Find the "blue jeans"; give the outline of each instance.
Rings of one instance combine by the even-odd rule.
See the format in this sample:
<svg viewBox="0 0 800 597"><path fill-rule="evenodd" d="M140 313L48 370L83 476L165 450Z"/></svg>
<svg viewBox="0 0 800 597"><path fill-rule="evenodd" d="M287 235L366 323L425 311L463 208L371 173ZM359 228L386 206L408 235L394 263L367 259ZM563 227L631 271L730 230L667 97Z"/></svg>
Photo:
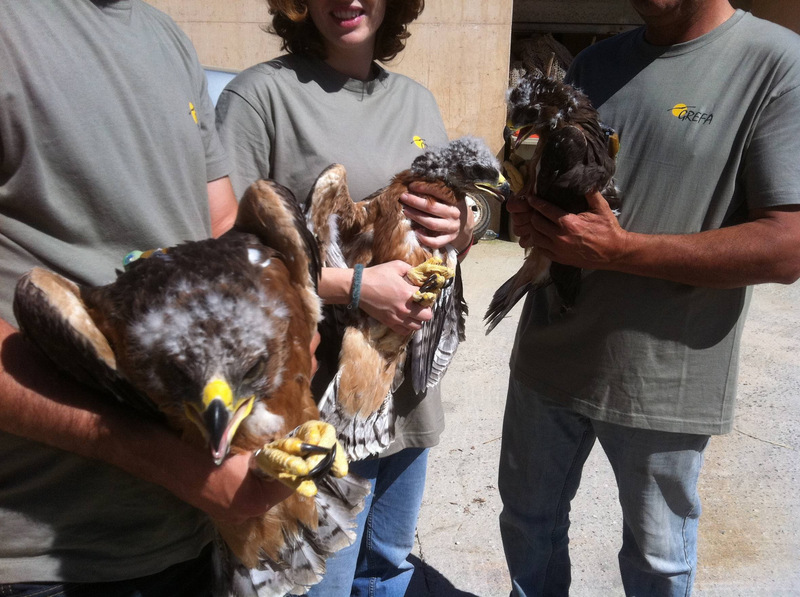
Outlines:
<svg viewBox="0 0 800 597"><path fill-rule="evenodd" d="M415 532L425 484L428 449L405 449L388 457L351 463L352 472L371 481L372 491L366 500L364 509L357 517L357 539L352 545L340 551L327 561L326 573L321 582L309 590L308 597L404 597L415 568L406 560L414 545Z"/></svg>
<svg viewBox="0 0 800 597"><path fill-rule="evenodd" d="M10 596L17 597L211 597L214 583L213 547L210 543L196 559L191 560L174 565L161 572L141 578L113 582L79 583L32 583L0 584L0 597Z"/></svg>
<svg viewBox="0 0 800 597"><path fill-rule="evenodd" d="M505 413L499 472L499 489L504 507L500 517L500 528L514 597L567 596L571 580L568 541L570 502L577 493L583 466L597 438L601 443L615 474L623 516L622 547L618 555L620 571L626 595L640 597L686 597L690 595L696 570L697 525L701 509L696 487L709 436L672 433L630 428L591 420L545 399L511 378Z"/></svg>

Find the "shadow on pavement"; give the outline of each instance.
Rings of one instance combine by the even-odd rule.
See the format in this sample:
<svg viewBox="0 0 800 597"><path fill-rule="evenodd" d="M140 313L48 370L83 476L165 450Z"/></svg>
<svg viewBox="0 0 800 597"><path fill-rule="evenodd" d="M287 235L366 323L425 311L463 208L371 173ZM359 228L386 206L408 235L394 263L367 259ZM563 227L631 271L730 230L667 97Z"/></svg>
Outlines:
<svg viewBox="0 0 800 597"><path fill-rule="evenodd" d="M480 597L473 593L459 590L440 572L413 555L410 555L407 560L414 565L415 571L406 593L406 597Z"/></svg>

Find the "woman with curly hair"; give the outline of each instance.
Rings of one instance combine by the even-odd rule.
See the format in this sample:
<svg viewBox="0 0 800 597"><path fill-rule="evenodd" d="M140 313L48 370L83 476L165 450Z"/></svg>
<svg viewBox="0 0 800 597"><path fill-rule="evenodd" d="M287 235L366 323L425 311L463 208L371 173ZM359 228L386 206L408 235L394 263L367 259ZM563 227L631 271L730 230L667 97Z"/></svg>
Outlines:
<svg viewBox="0 0 800 597"><path fill-rule="evenodd" d="M351 197L363 198L388 184L393 175L408 168L426 145L445 145L448 136L432 93L411 79L388 71L377 63L391 60L402 51L409 36L408 25L421 14L425 0L268 0L273 18L271 32L281 36L284 55L241 72L220 96L217 108L218 129L234 164L231 179L238 197L255 180L269 177L290 188L299 200L305 199L317 176L332 162L346 166ZM415 395L407 380L394 394L397 414L395 441L379 457L352 463L353 472L370 480L374 489L358 519L357 542L330 558L323 580L309 594L328 597L355 595L404 596L414 570L409 561L425 482L428 449L437 443L444 424L439 387L432 388L423 396ZM363 269L359 308L401 334L417 330L433 314L410 299L417 288L404 278L410 266L400 260ZM429 201L414 194L403 196L406 215L420 225L416 235L429 247L453 246L463 252L471 243L473 222L469 210ZM324 267L318 291L326 304L349 304L354 270ZM315 392L318 400L337 368L338 349L323 336ZM411 188L414 193L436 194L424 184Z"/></svg>

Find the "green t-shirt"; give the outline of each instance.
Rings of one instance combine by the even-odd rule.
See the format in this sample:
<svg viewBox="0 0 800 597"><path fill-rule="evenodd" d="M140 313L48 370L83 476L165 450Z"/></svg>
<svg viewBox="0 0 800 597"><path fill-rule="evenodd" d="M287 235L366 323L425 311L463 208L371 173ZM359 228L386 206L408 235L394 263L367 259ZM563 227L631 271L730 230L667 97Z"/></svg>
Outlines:
<svg viewBox="0 0 800 597"><path fill-rule="evenodd" d="M694 233L744 222L748 209L800 203L800 36L740 11L712 32L690 42L669 47L652 46L644 41L642 29L619 35L589 48L576 59L567 76L588 94L604 120L621 134L617 176L624 197L620 222L625 229L645 233ZM733 424L739 345L750 292L745 288L725 290L697 287L609 271L586 272L574 311L561 315L551 289L527 298L511 360L512 375L529 387L592 418L628 426L676 432L711 434L728 432Z"/></svg>
<svg viewBox="0 0 800 597"><path fill-rule="evenodd" d="M112 281L127 251L169 245L211 234L206 183L228 174L225 155L215 133L213 108L205 88L205 78L189 40L167 16L139 0L96 3L85 0L0 1L0 315L14 323L11 307L16 279L33 266L42 265L81 283L100 284ZM103 463L87 460L13 435L0 433L0 582L33 581L106 581L147 575L196 556L213 535L206 517L159 487L141 481Z"/></svg>
<svg viewBox="0 0 800 597"><path fill-rule="evenodd" d="M217 103L217 118L220 137L233 162L231 178L238 197L256 179L271 178L290 188L299 201L304 201L317 176L333 162L346 166L351 197L358 200L387 185L394 174L406 169L422 151L423 141L428 145L441 145L447 143L447 134L435 99L427 89L407 77L389 72L375 65L375 77L365 82L345 77L319 60L295 55L288 55L252 67L239 74L224 90ZM445 422L438 387L432 388L421 401L412 394L408 377L394 397L397 411L396 440L385 454L407 447L429 447L437 443ZM324 379L330 372L322 360L315 380Z"/></svg>

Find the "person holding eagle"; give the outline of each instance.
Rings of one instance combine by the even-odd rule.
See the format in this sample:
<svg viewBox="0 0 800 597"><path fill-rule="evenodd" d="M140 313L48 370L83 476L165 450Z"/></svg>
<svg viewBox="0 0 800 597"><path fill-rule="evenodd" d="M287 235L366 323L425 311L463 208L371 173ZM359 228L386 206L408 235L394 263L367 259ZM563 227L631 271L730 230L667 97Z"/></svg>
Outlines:
<svg viewBox="0 0 800 597"><path fill-rule="evenodd" d="M16 280L37 265L89 287L112 281L128 251L202 240L230 229L238 208L230 183L226 155L215 132L213 107L207 92L205 76L188 39L168 16L139 0L76 0L69 2L0 2L0 279L0 584L3 595L101 594L108 597L153 596L210 597L214 583L211 517L233 524L261 516L293 492L283 485L252 474L247 453L226 459L217 467L206 450L191 446L161 423L152 421L59 373L14 327L13 296Z"/></svg>
<svg viewBox="0 0 800 597"><path fill-rule="evenodd" d="M376 63L389 61L403 50L408 26L423 10L423 0L366 0L346 2L331 0L269 0L273 32L280 35L286 55L243 71L224 90L217 103L219 135L233 160L232 182L237 195L258 178L272 178L293 189L298 200L305 200L322 171L337 162L346 169L350 197L357 201L386 186L396 174L409 168L427 147L447 144L447 133L431 92L408 78L384 70ZM328 560L326 576L308 594L335 597L378 590L385 595L404 595L414 568L405 560L413 547L415 529L424 486L428 448L436 444L444 424L438 384L417 396L408 377L394 393L394 441L376 457L352 462L351 471L372 481L373 493L359 519L358 542ZM319 291L331 319L331 306L352 304L397 334L410 335L433 317L432 309L412 300L419 288L405 279L411 265L398 259L365 267L323 267ZM453 246L462 256L472 243L472 214L463 201L457 205L426 199L422 194L445 200L436 186L417 183L401 196L404 214L419 225L415 233L420 243L437 250ZM319 400L336 372L339 348L324 333L314 396ZM390 240L376 237L375 244Z"/></svg>
<svg viewBox="0 0 800 597"><path fill-rule="evenodd" d="M598 189L585 195L590 209L572 214L529 193L507 203L520 244L559 264L584 270L573 304L567 309L552 286L527 295L512 355L499 470L499 489L504 505L499 521L514 597L569 594L570 581L568 538L570 502L578 490L582 468L596 440L600 442L616 475L623 518L622 546L617 558L626 595L689 596L697 570L697 533L701 506L696 486L709 436L729 432L733 428L738 350L752 284L771 282L789 284L800 278L800 36L731 6L728 0L630 0L646 25L588 47L571 65L566 80L586 93L603 121L620 135L615 176L623 197L618 218Z"/></svg>

